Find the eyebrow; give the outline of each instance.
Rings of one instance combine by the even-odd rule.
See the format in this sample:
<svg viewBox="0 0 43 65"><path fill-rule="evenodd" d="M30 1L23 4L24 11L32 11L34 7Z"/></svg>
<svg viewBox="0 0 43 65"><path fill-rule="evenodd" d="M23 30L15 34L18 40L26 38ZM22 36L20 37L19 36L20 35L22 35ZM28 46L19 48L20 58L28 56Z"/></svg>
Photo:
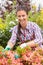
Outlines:
<svg viewBox="0 0 43 65"><path fill-rule="evenodd" d="M22 15L18 15L19 17L22 16L26 16L24 14Z"/></svg>

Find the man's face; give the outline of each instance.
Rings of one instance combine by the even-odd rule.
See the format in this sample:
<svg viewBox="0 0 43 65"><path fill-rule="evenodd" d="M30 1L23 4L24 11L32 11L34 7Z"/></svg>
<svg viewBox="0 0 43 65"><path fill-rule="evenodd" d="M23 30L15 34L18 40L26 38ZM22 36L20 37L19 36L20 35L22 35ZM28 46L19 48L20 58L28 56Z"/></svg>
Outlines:
<svg viewBox="0 0 43 65"><path fill-rule="evenodd" d="M21 10L17 12L17 17L20 24L22 28L25 28L27 24L27 13L23 10Z"/></svg>

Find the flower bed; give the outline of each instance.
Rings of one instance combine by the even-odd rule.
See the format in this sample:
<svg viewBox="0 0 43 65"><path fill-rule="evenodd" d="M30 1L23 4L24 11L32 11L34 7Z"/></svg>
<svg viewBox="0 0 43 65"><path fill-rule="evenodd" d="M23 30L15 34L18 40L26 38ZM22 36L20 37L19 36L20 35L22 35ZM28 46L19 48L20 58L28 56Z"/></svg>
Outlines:
<svg viewBox="0 0 43 65"><path fill-rule="evenodd" d="M0 50L0 65L43 65L43 49L39 47L34 48L30 48L29 46L26 47L21 49L19 46L15 51L12 51L13 50L5 51L3 54ZM19 58L15 59L14 56L15 52L20 56Z"/></svg>

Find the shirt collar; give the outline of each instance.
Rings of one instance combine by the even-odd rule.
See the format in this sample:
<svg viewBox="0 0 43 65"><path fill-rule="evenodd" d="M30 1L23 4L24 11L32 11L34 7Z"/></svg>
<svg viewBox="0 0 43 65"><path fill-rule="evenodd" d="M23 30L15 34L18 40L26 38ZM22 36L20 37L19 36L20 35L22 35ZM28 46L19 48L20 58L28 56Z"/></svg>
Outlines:
<svg viewBox="0 0 43 65"><path fill-rule="evenodd" d="M29 29L29 20L27 23L26 29Z"/></svg>
<svg viewBox="0 0 43 65"><path fill-rule="evenodd" d="M25 29L26 31L26 29L29 30L29 22L28 20L27 25ZM24 31L21 27L21 31L23 34Z"/></svg>

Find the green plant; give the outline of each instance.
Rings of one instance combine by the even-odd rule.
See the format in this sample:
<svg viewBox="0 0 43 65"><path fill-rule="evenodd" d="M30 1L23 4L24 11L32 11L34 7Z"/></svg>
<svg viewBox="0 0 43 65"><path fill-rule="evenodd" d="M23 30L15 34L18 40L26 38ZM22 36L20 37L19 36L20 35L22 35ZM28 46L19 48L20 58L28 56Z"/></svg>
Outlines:
<svg viewBox="0 0 43 65"><path fill-rule="evenodd" d="M11 36L11 34L10 30L16 25L17 25L18 21L17 23L16 18L15 11L12 11L9 15L6 11L5 16L5 20L2 21L1 17L0 20L0 46L1 44L4 48L5 47L7 43Z"/></svg>
<svg viewBox="0 0 43 65"><path fill-rule="evenodd" d="M36 12L33 14L30 10L29 15L29 16L28 20L31 21L32 21L38 24L41 28L42 30L43 28L43 14L40 12Z"/></svg>
<svg viewBox="0 0 43 65"><path fill-rule="evenodd" d="M9 29L3 29L5 30L0 30L0 45L4 47L5 47L10 37L11 33L10 34Z"/></svg>

